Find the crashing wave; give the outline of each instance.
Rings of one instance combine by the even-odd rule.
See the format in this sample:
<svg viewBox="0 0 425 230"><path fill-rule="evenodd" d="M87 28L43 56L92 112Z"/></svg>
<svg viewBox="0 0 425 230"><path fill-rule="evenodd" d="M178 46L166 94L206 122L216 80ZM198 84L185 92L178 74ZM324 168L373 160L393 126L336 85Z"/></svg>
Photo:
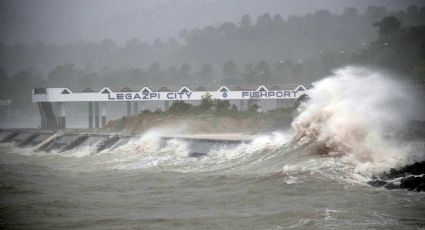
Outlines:
<svg viewBox="0 0 425 230"><path fill-rule="evenodd" d="M310 100L301 105L299 110L300 114L293 121L292 126L296 132L294 140L301 143L308 143L312 145L312 152L321 155L337 155L342 156L344 161L355 165L355 170L362 173L371 174L401 166L413 160L409 152L402 149L392 135L398 131L410 117L414 107L414 100L403 85L377 71L358 67L346 67L335 71L334 75L317 82L313 84L313 88L309 92Z"/></svg>

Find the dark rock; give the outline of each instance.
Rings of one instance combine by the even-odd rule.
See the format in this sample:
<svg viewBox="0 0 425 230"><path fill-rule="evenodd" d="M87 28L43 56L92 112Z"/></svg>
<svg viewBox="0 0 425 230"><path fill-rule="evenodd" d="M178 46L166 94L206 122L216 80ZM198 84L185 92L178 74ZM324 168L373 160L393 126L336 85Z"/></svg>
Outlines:
<svg viewBox="0 0 425 230"><path fill-rule="evenodd" d="M425 179L422 179L422 180L421 184L420 182L416 190L418 192L425 192Z"/></svg>
<svg viewBox="0 0 425 230"><path fill-rule="evenodd" d="M400 187L403 188L408 189L410 191L414 190L420 186L418 185L422 182L422 178L420 177L410 176L410 177L402 179L401 182Z"/></svg>
<svg viewBox="0 0 425 230"><path fill-rule="evenodd" d="M416 175L418 175L425 174L425 161L421 162L417 162L411 165L409 165L403 168L404 171L411 174Z"/></svg>
<svg viewBox="0 0 425 230"><path fill-rule="evenodd" d="M367 183L370 185L376 187L381 187L383 186L388 189L407 189L410 191L425 192L425 161L417 162L413 164L405 166L399 169L395 169L393 168L389 170L389 172L383 174L377 177L375 175L372 180ZM396 185L390 181L396 178L402 178L400 185ZM423 175L422 177L417 175Z"/></svg>
<svg viewBox="0 0 425 230"><path fill-rule="evenodd" d="M369 181L368 184L374 187L381 187L387 184L387 182L380 180L371 180L373 181Z"/></svg>
<svg viewBox="0 0 425 230"><path fill-rule="evenodd" d="M401 170L397 170L393 168L391 168L389 172L390 173L386 173L381 177L384 179L393 179L397 178L404 177L406 176L406 172L402 169Z"/></svg>
<svg viewBox="0 0 425 230"><path fill-rule="evenodd" d="M387 183L384 187L387 189L391 190L396 189L400 189L400 186L393 183Z"/></svg>

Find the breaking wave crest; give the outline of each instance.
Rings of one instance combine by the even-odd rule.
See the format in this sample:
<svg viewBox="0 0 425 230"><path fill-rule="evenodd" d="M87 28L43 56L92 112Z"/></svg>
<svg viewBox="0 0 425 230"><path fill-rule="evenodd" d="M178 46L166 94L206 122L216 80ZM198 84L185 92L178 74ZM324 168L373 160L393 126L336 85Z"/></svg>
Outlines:
<svg viewBox="0 0 425 230"><path fill-rule="evenodd" d="M395 167L401 166L413 160L415 156L404 143L396 138L396 134L410 117L414 104L414 99L408 92L406 87L379 72L370 70L366 68L348 67L334 71L334 75L313 84L313 88L309 92L310 100L302 105L299 110L300 114L296 118L292 124L295 134L295 140L299 143L310 143L313 153L321 155L334 155L341 156L343 161L354 165L356 171L365 174L377 173Z"/></svg>

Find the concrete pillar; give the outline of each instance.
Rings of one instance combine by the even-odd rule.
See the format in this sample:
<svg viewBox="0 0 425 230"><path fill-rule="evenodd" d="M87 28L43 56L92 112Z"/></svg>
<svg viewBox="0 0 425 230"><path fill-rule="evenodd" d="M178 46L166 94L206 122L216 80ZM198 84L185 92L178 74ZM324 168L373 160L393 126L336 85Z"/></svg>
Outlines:
<svg viewBox="0 0 425 230"><path fill-rule="evenodd" d="M139 113L143 112L144 108L143 110L144 107L143 106L145 102L141 101L143 102L140 102L139 111Z"/></svg>
<svg viewBox="0 0 425 230"><path fill-rule="evenodd" d="M59 102L58 105L58 113L59 111L58 118L58 125L61 129L65 129L66 127L66 118L65 103L61 102Z"/></svg>
<svg viewBox="0 0 425 230"><path fill-rule="evenodd" d="M56 130L61 128L59 121L59 116L57 111L55 111L55 104L50 102L40 102L39 104L40 116L42 117L41 122L42 127L43 129L47 129Z"/></svg>
<svg viewBox="0 0 425 230"><path fill-rule="evenodd" d="M100 120L99 114L100 114L99 106L99 102L94 102L95 108L95 128L97 129L99 128Z"/></svg>
<svg viewBox="0 0 425 230"><path fill-rule="evenodd" d="M244 103L245 105L244 100L240 100L239 104L240 102L239 107L239 111L244 111Z"/></svg>
<svg viewBox="0 0 425 230"><path fill-rule="evenodd" d="M133 104L134 107L134 109L133 113L137 115L139 112L139 102L135 101L137 102L134 102L134 106Z"/></svg>
<svg viewBox="0 0 425 230"><path fill-rule="evenodd" d="M129 100L127 103L127 117L130 117L131 115L131 103Z"/></svg>
<svg viewBox="0 0 425 230"><path fill-rule="evenodd" d="M103 102L101 104L101 119L102 127L105 127L106 125L106 104L107 103Z"/></svg>
<svg viewBox="0 0 425 230"><path fill-rule="evenodd" d="M47 127L47 121L45 113L41 102L36 103L38 104L39 111L40 113L41 129L46 129Z"/></svg>
<svg viewBox="0 0 425 230"><path fill-rule="evenodd" d="M164 104L164 112L168 111L169 107L169 101L165 101Z"/></svg>
<svg viewBox="0 0 425 230"><path fill-rule="evenodd" d="M93 129L93 102L89 102L89 112L88 117L89 129Z"/></svg>

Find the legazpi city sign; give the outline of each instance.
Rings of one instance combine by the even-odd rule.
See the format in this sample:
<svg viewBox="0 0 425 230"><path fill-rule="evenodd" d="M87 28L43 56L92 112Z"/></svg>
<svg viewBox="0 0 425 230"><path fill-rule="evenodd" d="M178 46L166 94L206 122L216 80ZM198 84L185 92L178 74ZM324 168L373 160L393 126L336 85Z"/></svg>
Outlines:
<svg viewBox="0 0 425 230"><path fill-rule="evenodd" d="M33 102L47 102L96 101L108 101L112 102L121 101L171 101L182 100L187 101L196 100L200 100L207 95L211 95L212 98L222 100L244 100L257 99L261 100L266 99L296 99L307 93L307 89L303 86L299 85L292 90L269 90L264 86L262 85L255 90L251 91L247 90L237 91L231 91L227 86L222 86L216 91L193 91L184 86L180 90L173 92L153 91L149 88L145 87L141 90L137 92L114 92L106 87L98 92L83 92L75 93L67 88L41 88L33 89L32 98Z"/></svg>

